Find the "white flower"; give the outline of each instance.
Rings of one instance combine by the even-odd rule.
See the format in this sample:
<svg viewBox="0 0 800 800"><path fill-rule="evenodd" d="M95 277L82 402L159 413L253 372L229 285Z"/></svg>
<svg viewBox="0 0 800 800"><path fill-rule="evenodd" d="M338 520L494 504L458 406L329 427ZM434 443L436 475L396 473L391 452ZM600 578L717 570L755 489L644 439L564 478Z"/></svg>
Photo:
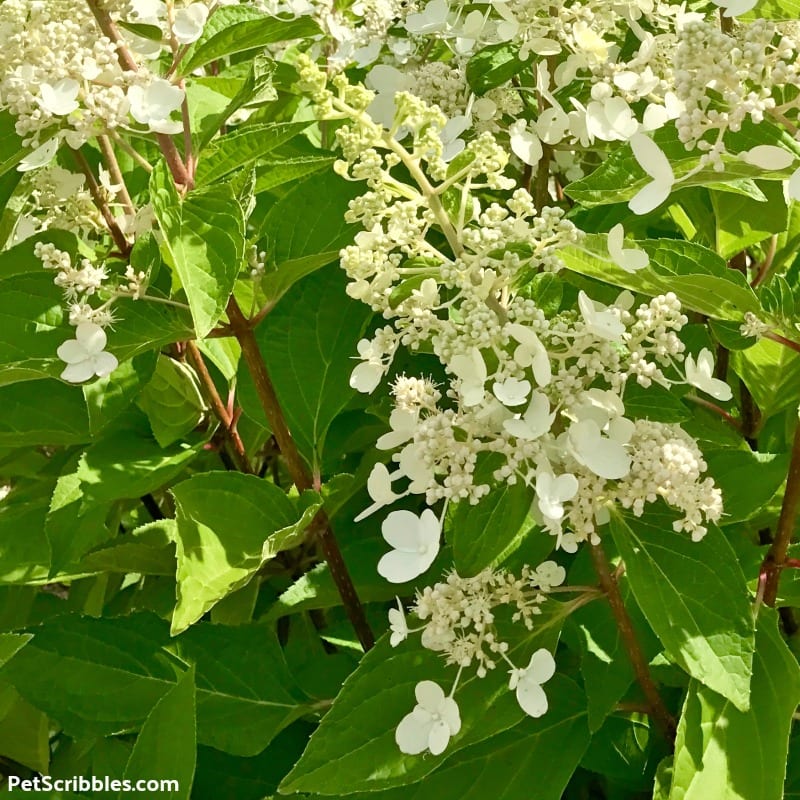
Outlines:
<svg viewBox="0 0 800 800"><path fill-rule="evenodd" d="M148 125L151 131L169 134L176 133L182 130L182 123L169 121L169 115L180 107L184 99L184 91L166 80L157 77L145 88L137 85L131 86L128 90L127 96L130 103L130 113L137 122Z"/></svg>
<svg viewBox="0 0 800 800"><path fill-rule="evenodd" d="M713 356L709 348L703 348L698 355L696 363L693 355L687 355L685 361L686 379L688 383L715 398L722 401L729 401L732 397L731 387L725 382L713 377L714 363Z"/></svg>
<svg viewBox="0 0 800 800"><path fill-rule="evenodd" d="M467 355L455 355L450 362L450 369L461 381L460 391L462 398L463 405L468 407L476 405L483 401L485 393L484 385L487 378L487 371L485 363L478 349L473 347Z"/></svg>
<svg viewBox="0 0 800 800"><path fill-rule="evenodd" d="M649 257L644 251L637 248L623 248L624 238L624 229L622 224L618 223L608 231L607 247L613 261L625 271L631 273L643 268L649 264Z"/></svg>
<svg viewBox="0 0 800 800"><path fill-rule="evenodd" d="M653 140L640 132L631 137L630 142L633 154L640 166L653 180L645 186L629 201L628 206L633 213L640 215L648 213L660 205L669 195L675 181L675 177L669 161L664 153Z"/></svg>
<svg viewBox="0 0 800 800"><path fill-rule="evenodd" d="M424 10L420 13L413 13L408 15L405 26L407 31L414 34L427 34L443 30L447 25L447 17L449 13L449 3L445 0L432 0L426 4Z"/></svg>
<svg viewBox="0 0 800 800"><path fill-rule="evenodd" d="M354 522L359 522L380 508L390 504L405 495L395 493L391 488L392 477L383 463L376 463L373 467L367 480L367 490L374 503L354 518Z"/></svg>
<svg viewBox="0 0 800 800"><path fill-rule="evenodd" d="M61 136L55 136L40 146L24 157L17 167L17 171L22 172L27 172L49 164L56 153L61 141Z"/></svg>
<svg viewBox="0 0 800 800"><path fill-rule="evenodd" d="M524 441L531 441L537 439L549 431L555 418L555 413L551 414L549 400L546 395L538 391L534 391L527 409L520 418L506 420L503 424L504 429L513 436Z"/></svg>
<svg viewBox="0 0 800 800"><path fill-rule="evenodd" d="M62 343L57 350L58 357L68 364L59 377L73 383L80 383L94 377L106 377L119 365L116 357L105 351L107 340L104 330L99 326L90 322L85 322L78 325L76 329L76 338Z"/></svg>
<svg viewBox="0 0 800 800"><path fill-rule="evenodd" d="M610 97L602 101L594 100L587 105L586 125L589 135L605 141L628 140L637 132L639 125L628 103L622 97Z"/></svg>
<svg viewBox="0 0 800 800"><path fill-rule="evenodd" d="M498 400L507 406L515 406L523 404L531 390L531 385L529 381L525 380L520 381L511 376L501 383L496 381L493 385L493 391Z"/></svg>
<svg viewBox="0 0 800 800"><path fill-rule="evenodd" d="M349 381L349 386L360 392L369 394L377 388L384 374L384 367L375 350L373 342L365 338L359 341L357 345L359 356L363 359L362 363L357 365L352 372Z"/></svg>
<svg viewBox="0 0 800 800"><path fill-rule="evenodd" d="M518 120L509 127L511 149L516 156L524 163L530 166L536 166L542 158L543 152L542 145L537 135L527 129L527 124L525 120Z"/></svg>
<svg viewBox="0 0 800 800"><path fill-rule="evenodd" d="M428 750L434 755L439 755L445 750L450 738L458 733L461 727L460 713L457 704L451 697L447 697L439 685L431 681L422 681L415 686L417 704L411 713L405 716L396 729L395 740L402 753L415 755Z"/></svg>
<svg viewBox="0 0 800 800"><path fill-rule="evenodd" d="M392 449L406 442L413 436L418 424L418 413L396 408L391 412L389 423L392 430L388 433L384 434L377 440L376 447L379 449Z"/></svg>
<svg viewBox="0 0 800 800"><path fill-rule="evenodd" d="M600 477L608 479L619 479L625 477L630 471L631 459L621 442L611 437L603 436L600 427L593 419L585 419L572 424L568 432L568 445L573 456L583 465Z"/></svg>
<svg viewBox="0 0 800 800"><path fill-rule="evenodd" d="M739 153L739 158L746 163L760 168L766 170L780 170L785 169L792 165L795 160L795 156L786 149L772 145L759 145L748 150Z"/></svg>
<svg viewBox="0 0 800 800"><path fill-rule="evenodd" d="M39 86L40 96L39 103L43 109L56 116L66 116L79 107L77 99L80 85L76 80L69 78L64 78L55 84L43 83Z"/></svg>
<svg viewBox="0 0 800 800"><path fill-rule="evenodd" d="M548 591L553 587L562 585L566 577L566 572L565 568L559 565L555 561L549 560L538 565L535 571L535 578L537 586L543 591Z"/></svg>
<svg viewBox="0 0 800 800"><path fill-rule="evenodd" d="M578 296L579 308L589 331L599 338L617 342L625 331L625 326L616 315L605 306L593 301L581 290Z"/></svg>
<svg viewBox="0 0 800 800"><path fill-rule="evenodd" d="M393 608L389 610L388 615L391 633L390 640L390 646L395 647L406 639L410 633L407 623L403 607L399 599L400 598L396 598L397 604L397 609Z"/></svg>
<svg viewBox="0 0 800 800"><path fill-rule="evenodd" d="M800 200L800 168L798 168L790 177L788 181L788 193L790 198L796 200Z"/></svg>
<svg viewBox="0 0 800 800"><path fill-rule="evenodd" d="M516 696L522 710L531 717L537 718L543 716L548 708L547 698L541 685L553 677L555 670L555 660L550 652L543 648L536 651L532 656L528 666L524 669L516 669L512 671L509 683L509 688L516 691Z"/></svg>
<svg viewBox="0 0 800 800"><path fill-rule="evenodd" d="M563 503L571 499L577 494L579 486L577 479L572 473L566 473L555 477L552 473L544 471L537 475L536 485L537 505L542 514L547 519L557 523L564 515Z"/></svg>
<svg viewBox="0 0 800 800"><path fill-rule="evenodd" d="M519 366L524 367L531 366L534 378L539 386L547 386L550 382L552 375L550 360L546 349L534 331L523 325L516 323L512 323L505 326L505 332L514 338L519 344L514 353L514 359Z"/></svg>
<svg viewBox="0 0 800 800"><path fill-rule="evenodd" d="M441 528L439 521L431 509L426 509L419 517L410 511L400 510L391 512L384 521L381 528L383 537L394 549L380 558L377 569L379 574L391 583L404 583L417 577L426 571L434 561L439 551Z"/></svg>
<svg viewBox="0 0 800 800"><path fill-rule="evenodd" d="M190 44L200 38L209 13L208 7L202 2L196 2L188 7L178 9L175 13L173 32L176 40L181 44Z"/></svg>
<svg viewBox="0 0 800 800"><path fill-rule="evenodd" d="M746 13L754 8L757 4L758 0L712 0L716 5L725 10L723 14L724 17L735 17Z"/></svg>

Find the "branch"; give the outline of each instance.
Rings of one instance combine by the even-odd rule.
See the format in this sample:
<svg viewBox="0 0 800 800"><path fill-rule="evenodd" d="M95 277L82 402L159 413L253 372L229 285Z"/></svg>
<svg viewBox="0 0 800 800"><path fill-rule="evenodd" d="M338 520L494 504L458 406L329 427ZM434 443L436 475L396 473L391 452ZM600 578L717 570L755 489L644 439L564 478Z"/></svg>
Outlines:
<svg viewBox="0 0 800 800"><path fill-rule="evenodd" d="M800 503L800 424L798 424L795 431L784 497L774 539L762 565L761 574L765 576L764 582L763 603L774 607L777 596L780 573L785 565L788 549L794 530Z"/></svg>
<svg viewBox="0 0 800 800"><path fill-rule="evenodd" d="M299 491L315 488L313 479L300 455L288 427L273 385L255 338L251 321L245 318L235 298L231 297L227 309L231 329L240 345L243 357L253 380L261 404L280 451L286 461L291 479ZM374 645L374 636L367 620L325 511L320 509L309 527L310 534L318 538L323 554L352 625L365 652Z"/></svg>
<svg viewBox="0 0 800 800"><path fill-rule="evenodd" d="M240 469L245 473L254 474L241 438L236 428L236 420L222 401L204 360L202 354L194 341L187 341L186 346L186 351L200 380L204 393L211 404L215 414L225 429L226 436L230 442Z"/></svg>
<svg viewBox="0 0 800 800"><path fill-rule="evenodd" d="M664 704L650 673L647 661L642 651L619 589L617 579L612 575L609 563L601 544L589 545L592 559L601 587L605 592L621 638L634 672L637 681L643 691L649 707L651 716L667 742L673 747L676 731L676 722Z"/></svg>

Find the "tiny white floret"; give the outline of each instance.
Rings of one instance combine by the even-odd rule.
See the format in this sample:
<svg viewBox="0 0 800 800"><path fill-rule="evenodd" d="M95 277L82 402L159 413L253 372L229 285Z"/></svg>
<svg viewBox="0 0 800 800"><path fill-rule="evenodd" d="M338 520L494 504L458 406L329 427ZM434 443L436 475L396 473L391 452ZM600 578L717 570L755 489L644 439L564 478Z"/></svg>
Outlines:
<svg viewBox="0 0 800 800"><path fill-rule="evenodd" d="M83 322L76 327L76 338L62 343L57 350L58 357L67 364L60 377L65 380L74 383L81 383L93 377L107 377L118 365L118 360L113 354L104 351L108 339L102 327L91 322Z"/></svg>

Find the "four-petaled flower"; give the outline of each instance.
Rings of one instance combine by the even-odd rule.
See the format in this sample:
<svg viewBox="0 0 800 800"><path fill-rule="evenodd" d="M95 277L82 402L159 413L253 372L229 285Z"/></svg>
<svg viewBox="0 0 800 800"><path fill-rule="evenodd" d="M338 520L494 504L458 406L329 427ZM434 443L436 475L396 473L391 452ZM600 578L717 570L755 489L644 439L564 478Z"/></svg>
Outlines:
<svg viewBox="0 0 800 800"><path fill-rule="evenodd" d="M548 708L547 698L541 685L553 677L555 670L555 660L550 652L543 648L538 650L533 654L527 667L523 669L512 670L508 688L516 691L516 697L522 710L531 717L537 718L543 716Z"/></svg>
<svg viewBox="0 0 800 800"><path fill-rule="evenodd" d="M621 223L618 223L608 231L607 245L609 253L613 261L624 270L631 273L646 267L649 263L649 256L642 250L635 248L624 248L624 229Z"/></svg>
<svg viewBox="0 0 800 800"><path fill-rule="evenodd" d="M397 604L397 608L390 609L388 613L388 618L391 632L390 641L391 647L395 647L406 639L410 633L407 623L404 610L399 598L396 598Z"/></svg>
<svg viewBox="0 0 800 800"><path fill-rule="evenodd" d="M404 583L418 577L430 567L438 554L440 543L441 527L438 519L432 509L425 509L420 516L406 510L399 510L391 512L384 521L381 528L383 537L394 549L382 556L377 566L378 573L391 583Z"/></svg>
<svg viewBox="0 0 800 800"><path fill-rule="evenodd" d="M181 106L185 96L184 90L161 78L156 78L146 87L135 85L130 87L127 93L131 114L137 122L148 125L149 129L154 132L168 134L174 134L184 129L181 122L174 122L169 119L170 114Z"/></svg>
<svg viewBox="0 0 800 800"><path fill-rule="evenodd" d="M729 401L732 397L731 387L725 382L713 377L714 364L713 355L709 349L703 348L699 353L696 362L692 355L687 355L685 361L686 380L691 385L721 401Z"/></svg>
<svg viewBox="0 0 800 800"><path fill-rule="evenodd" d="M653 179L647 184L629 201L628 206L631 211L638 215L646 214L653 210L666 200L672 190L675 178L671 165L666 155L653 140L640 132L630 138L630 143L635 159L646 174Z"/></svg>
<svg viewBox="0 0 800 800"><path fill-rule="evenodd" d="M74 383L80 383L94 377L107 377L118 365L118 360L113 354L104 351L107 341L106 332L99 326L91 322L84 322L76 327L76 338L62 343L57 350L57 354L60 359L67 363L67 367L63 370L60 377L65 380Z"/></svg>
<svg viewBox="0 0 800 800"><path fill-rule="evenodd" d="M413 755L429 750L433 755L439 755L445 750L451 737L457 734L461 728L461 721L458 706L452 697L447 697L441 687L433 681L422 681L415 686L415 693L417 704L411 712L405 716L396 729L395 740L402 753Z"/></svg>

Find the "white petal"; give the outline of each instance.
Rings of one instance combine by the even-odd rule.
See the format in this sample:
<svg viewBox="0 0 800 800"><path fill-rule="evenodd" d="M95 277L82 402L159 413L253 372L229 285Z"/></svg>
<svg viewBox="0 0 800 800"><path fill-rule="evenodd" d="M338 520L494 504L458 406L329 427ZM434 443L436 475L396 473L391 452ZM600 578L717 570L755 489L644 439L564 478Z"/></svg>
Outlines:
<svg viewBox="0 0 800 800"><path fill-rule="evenodd" d="M428 748L432 755L440 755L446 748L450 738L450 731L448 725L442 720L438 720L433 723L428 740Z"/></svg>
<svg viewBox="0 0 800 800"><path fill-rule="evenodd" d="M672 183L660 183L656 181L652 181L646 185L629 201L628 206L632 213L639 215L643 215L648 213L656 208L667 199L672 189Z"/></svg>
<svg viewBox="0 0 800 800"><path fill-rule="evenodd" d="M554 676L556 668L556 663L551 653L546 648L541 648L534 653L525 672L524 680L528 680L540 684L544 683Z"/></svg>
<svg viewBox="0 0 800 800"><path fill-rule="evenodd" d="M431 723L430 717L422 718L412 712L403 718L395 732L395 740L401 752L412 755L419 754L427 750Z"/></svg>
<svg viewBox="0 0 800 800"><path fill-rule="evenodd" d="M425 572L431 564L424 565L420 553L396 550L392 550L381 557L377 567L377 573L391 583L405 583L412 580Z"/></svg>
<svg viewBox="0 0 800 800"><path fill-rule="evenodd" d="M446 698L443 689L433 681L426 680L418 683L415 688L415 696L418 704L424 709L432 713L438 713L442 704Z"/></svg>
<svg viewBox="0 0 800 800"><path fill-rule="evenodd" d="M89 355L94 355L102 352L105 348L107 341L107 337L105 331L99 326L90 322L85 322L77 326L76 333L76 339L85 349Z"/></svg>
<svg viewBox="0 0 800 800"><path fill-rule="evenodd" d="M119 365L118 359L112 354L107 352L102 352L92 357L92 362L95 375L99 377L105 377L111 374Z"/></svg>
<svg viewBox="0 0 800 800"><path fill-rule="evenodd" d="M67 115L78 108L77 96L80 86L78 82L70 78L65 78L52 85L43 82L40 87L41 106L52 114L60 116Z"/></svg>
<svg viewBox="0 0 800 800"><path fill-rule="evenodd" d="M788 183L788 192L790 197L795 200L800 200L800 167L790 176Z"/></svg>
<svg viewBox="0 0 800 800"><path fill-rule="evenodd" d="M42 145L31 152L18 164L17 171L22 172L26 172L36 169L49 163L52 159L58 149L61 140L59 136L50 139Z"/></svg>
<svg viewBox="0 0 800 800"><path fill-rule="evenodd" d="M769 145L759 145L739 154L740 158L747 163L761 168L767 170L781 170L789 167L795 160L794 154L785 149L777 146Z"/></svg>
<svg viewBox="0 0 800 800"><path fill-rule="evenodd" d="M548 711L548 703L546 694L539 684L522 681L518 683L516 690L516 697L519 704L523 711L530 716L536 718L543 716Z"/></svg>
<svg viewBox="0 0 800 800"><path fill-rule="evenodd" d="M451 735L457 734L461 728L461 723L460 712L457 703L452 698L447 697L439 707L439 712L442 718L447 724L450 730Z"/></svg>
<svg viewBox="0 0 800 800"><path fill-rule="evenodd" d="M384 464L378 463L373 466L367 481L367 488L371 499L384 505L390 503L399 496L391 490L391 478L387 468Z"/></svg>
<svg viewBox="0 0 800 800"><path fill-rule="evenodd" d="M355 367L351 374L349 381L350 387L355 389L360 392L368 394L372 393L379 384L383 376L383 369L380 365L376 365L369 362L362 362Z"/></svg>
<svg viewBox="0 0 800 800"><path fill-rule="evenodd" d="M60 376L62 379L74 383L81 383L94 377L94 370L90 360L85 360L77 363L69 364L62 372Z"/></svg>
<svg viewBox="0 0 800 800"><path fill-rule="evenodd" d="M69 364L74 364L86 361L89 355L83 345L74 339L63 342L57 349L57 355L63 361Z"/></svg>
<svg viewBox="0 0 800 800"><path fill-rule="evenodd" d="M189 44L200 38L209 13L208 7L203 2L195 2L190 7L178 9L175 13L175 17L173 27L173 32L177 41L181 44Z"/></svg>
<svg viewBox="0 0 800 800"><path fill-rule="evenodd" d="M635 158L643 170L657 182L662 184L674 182L674 174L668 158L656 143L650 138L643 134L636 134L630 138L630 144Z"/></svg>
<svg viewBox="0 0 800 800"><path fill-rule="evenodd" d="M406 510L398 510L390 513L383 522L381 530L383 537L394 549L416 553L420 545L420 520L413 512Z"/></svg>

